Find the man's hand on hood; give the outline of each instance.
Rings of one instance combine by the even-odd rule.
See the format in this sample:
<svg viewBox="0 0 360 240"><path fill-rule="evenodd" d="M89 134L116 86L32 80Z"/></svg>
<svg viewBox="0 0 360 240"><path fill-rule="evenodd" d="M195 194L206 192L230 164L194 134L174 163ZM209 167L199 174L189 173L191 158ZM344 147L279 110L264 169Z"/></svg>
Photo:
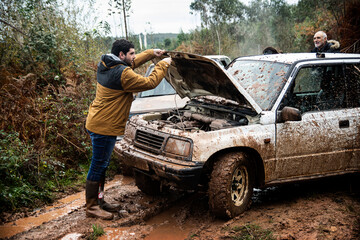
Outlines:
<svg viewBox="0 0 360 240"><path fill-rule="evenodd" d="M154 49L154 52L155 56L159 57L165 53L167 51L160 49Z"/></svg>

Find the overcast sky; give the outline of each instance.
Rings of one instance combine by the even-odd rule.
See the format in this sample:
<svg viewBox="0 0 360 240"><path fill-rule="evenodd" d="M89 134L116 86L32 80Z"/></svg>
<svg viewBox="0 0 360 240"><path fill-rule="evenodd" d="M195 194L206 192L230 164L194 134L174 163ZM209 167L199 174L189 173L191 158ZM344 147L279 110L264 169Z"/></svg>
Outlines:
<svg viewBox="0 0 360 240"><path fill-rule="evenodd" d="M186 33L201 25L200 14L190 14L190 5L193 0L131 0L131 6L128 28L133 34L146 33L179 33L181 30ZM125 36L123 28L119 26L120 22L118 18L108 16L106 20L111 26L113 35L119 36L120 35ZM102 16L107 16L107 10L109 7L107 0L96 0L96 8L103 13ZM299 0L286 0L290 3L295 3ZM242 0L245 4L248 0Z"/></svg>

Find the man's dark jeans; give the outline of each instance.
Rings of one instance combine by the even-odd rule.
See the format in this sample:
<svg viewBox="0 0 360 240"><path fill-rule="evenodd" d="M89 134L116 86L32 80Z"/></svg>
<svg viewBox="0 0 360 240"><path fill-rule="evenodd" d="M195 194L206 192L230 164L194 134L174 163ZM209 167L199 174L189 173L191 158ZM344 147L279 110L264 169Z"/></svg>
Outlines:
<svg viewBox="0 0 360 240"><path fill-rule="evenodd" d="M87 176L87 180L98 182L102 181L105 177L105 174L110 162L111 155L115 145L116 140L117 136L109 136L97 134L87 130L90 135L93 149L92 152L92 156L90 168Z"/></svg>

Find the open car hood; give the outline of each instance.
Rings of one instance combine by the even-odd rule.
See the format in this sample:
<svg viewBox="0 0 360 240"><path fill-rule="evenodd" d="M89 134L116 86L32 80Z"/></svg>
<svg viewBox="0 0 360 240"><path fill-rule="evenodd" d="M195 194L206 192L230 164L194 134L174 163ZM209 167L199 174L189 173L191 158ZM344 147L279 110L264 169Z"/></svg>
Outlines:
<svg viewBox="0 0 360 240"><path fill-rule="evenodd" d="M218 96L235 101L241 105L251 108L260 114L261 109L239 83L231 77L225 69L215 61L199 55L181 52L167 52L168 55L172 57L172 63L168 70L167 74L165 77L168 81L182 98L187 97L191 99L198 96L204 96L209 95ZM158 57L153 60L156 63L165 57Z"/></svg>

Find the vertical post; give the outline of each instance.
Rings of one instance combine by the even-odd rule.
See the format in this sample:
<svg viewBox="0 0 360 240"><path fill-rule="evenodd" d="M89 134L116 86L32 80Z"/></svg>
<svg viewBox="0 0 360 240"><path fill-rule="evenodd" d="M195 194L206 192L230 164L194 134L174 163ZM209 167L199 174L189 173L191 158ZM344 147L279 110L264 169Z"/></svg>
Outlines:
<svg viewBox="0 0 360 240"><path fill-rule="evenodd" d="M142 50L143 49L142 44L141 33L139 34L139 38L140 50Z"/></svg>
<svg viewBox="0 0 360 240"><path fill-rule="evenodd" d="M144 49L147 49L147 34L145 31L144 38Z"/></svg>
<svg viewBox="0 0 360 240"><path fill-rule="evenodd" d="M221 47L220 38L218 31L215 26L216 34L217 32L218 42L218 52L219 56L220 54L221 50L220 52Z"/></svg>
<svg viewBox="0 0 360 240"><path fill-rule="evenodd" d="M128 41L127 27L126 16L125 5L124 0L122 0L123 6L123 12L124 18L125 32L126 38Z"/></svg>

